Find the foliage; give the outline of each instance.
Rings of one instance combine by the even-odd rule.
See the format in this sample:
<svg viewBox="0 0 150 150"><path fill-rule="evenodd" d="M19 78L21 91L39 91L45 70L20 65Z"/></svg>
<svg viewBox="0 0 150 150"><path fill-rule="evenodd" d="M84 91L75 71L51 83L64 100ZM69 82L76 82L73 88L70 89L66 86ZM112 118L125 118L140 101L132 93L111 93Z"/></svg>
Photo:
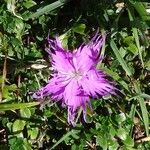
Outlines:
<svg viewBox="0 0 150 150"><path fill-rule="evenodd" d="M0 3L0 91L0 149L21 150L44 149L67 149L78 150L87 149L120 150L125 149L129 150L140 149L138 150L150 149L149 138L149 120L150 78L150 55L149 51L150 47L150 13L148 13L150 3L137 0L128 0L124 1L110 0L56 0L47 0L43 1L29 0L5 0ZM81 42L86 41L97 29L107 34L107 38L102 50L102 54L104 54L104 58L98 68L105 71L117 83L121 93L116 97L109 96L90 101L92 104L92 111L87 107L87 123L83 122L81 109L78 112L75 127L69 126L67 122L67 113L66 108L62 108L61 104L57 103L52 103L52 101L46 99L40 102L36 102L32 98L32 93L47 82L51 71L49 60L47 54L44 50L47 45L46 39L48 35L53 36L59 35L63 45L67 49L73 49L78 46Z"/></svg>

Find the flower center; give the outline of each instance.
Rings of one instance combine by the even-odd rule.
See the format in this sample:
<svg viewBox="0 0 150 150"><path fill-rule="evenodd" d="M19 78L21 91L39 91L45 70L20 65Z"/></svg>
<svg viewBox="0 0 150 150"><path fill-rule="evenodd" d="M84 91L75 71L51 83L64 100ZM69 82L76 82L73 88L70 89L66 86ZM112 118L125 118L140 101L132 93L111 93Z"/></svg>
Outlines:
<svg viewBox="0 0 150 150"><path fill-rule="evenodd" d="M77 77L81 76L81 73L79 71L75 71L74 73L75 77Z"/></svg>
<svg viewBox="0 0 150 150"><path fill-rule="evenodd" d="M79 79L83 76L82 75L80 71L73 71L71 75L72 78Z"/></svg>

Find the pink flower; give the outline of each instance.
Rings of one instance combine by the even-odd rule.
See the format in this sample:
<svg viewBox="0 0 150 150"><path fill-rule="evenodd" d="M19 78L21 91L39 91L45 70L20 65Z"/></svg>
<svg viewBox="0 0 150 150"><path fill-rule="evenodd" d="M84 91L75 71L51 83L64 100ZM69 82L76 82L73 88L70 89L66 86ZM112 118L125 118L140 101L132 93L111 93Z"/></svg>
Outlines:
<svg viewBox="0 0 150 150"><path fill-rule="evenodd" d="M83 111L83 114L86 115L86 104L90 104L90 97L97 98L99 95L102 96L110 94L115 94L115 90L116 88L106 79L106 75L101 71L96 69L96 65L99 63L100 59L101 48L104 42L105 38L97 34L96 34L88 44L83 44L72 52L65 50L64 49L61 44L60 40L57 38L53 40L54 39L48 39L51 48L46 50L48 53L53 67L55 72L52 74L52 78L48 81L47 85L43 87L32 96L37 99L42 98L46 96L50 96L54 100L59 100L68 107L68 123L73 124L77 108L82 107Z"/></svg>

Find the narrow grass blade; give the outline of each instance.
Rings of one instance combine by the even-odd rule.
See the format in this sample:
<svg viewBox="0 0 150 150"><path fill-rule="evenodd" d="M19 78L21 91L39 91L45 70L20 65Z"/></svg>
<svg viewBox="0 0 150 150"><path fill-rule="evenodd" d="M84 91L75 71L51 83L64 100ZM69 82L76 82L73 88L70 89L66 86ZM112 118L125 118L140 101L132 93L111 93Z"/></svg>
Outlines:
<svg viewBox="0 0 150 150"><path fill-rule="evenodd" d="M138 32L137 28L132 28L133 32L133 35L135 39L136 44L138 49L139 55L142 65L143 69L144 68L144 64L142 54L142 48L141 50L139 39Z"/></svg>
<svg viewBox="0 0 150 150"><path fill-rule="evenodd" d="M58 141L58 142L53 145L50 149L51 150L55 148L57 146L67 138L72 135L72 130L68 132L59 140Z"/></svg>
<svg viewBox="0 0 150 150"><path fill-rule="evenodd" d="M134 120L136 109L136 105L134 104L132 104L131 109L129 115L132 121L133 120ZM130 135L132 136L133 129L133 125L130 125Z"/></svg>
<svg viewBox="0 0 150 150"><path fill-rule="evenodd" d="M148 112L146 107L146 103L145 103L143 98L139 96L138 98L137 96L137 99L139 103L141 109L142 115L143 120L146 132L147 137L149 134L149 121ZM141 91L141 90L137 82L135 80L134 85L134 86L136 93L141 94L142 94Z"/></svg>
<svg viewBox="0 0 150 150"><path fill-rule="evenodd" d="M137 93L136 96L134 96L128 99L129 101L133 99L137 99L135 98L139 97L147 99L150 99L150 95L149 95L145 93Z"/></svg>
<svg viewBox="0 0 150 150"><path fill-rule="evenodd" d="M144 69L144 64L142 54L142 50L140 46L139 38L138 33L138 29L136 27L132 27L133 34L137 48L138 48L139 57L141 61L143 67ZM132 8L129 7L128 9L128 13L130 21L133 22L134 20L134 13L132 9Z"/></svg>
<svg viewBox="0 0 150 150"><path fill-rule="evenodd" d="M53 10L64 5L66 1L67 0L61 1L59 0L55 2L44 7L37 10L38 11L30 15L27 19L36 18L40 16Z"/></svg>
<svg viewBox="0 0 150 150"><path fill-rule="evenodd" d="M150 20L150 16L147 12L143 2L138 1L138 3L137 1L134 5L133 3L133 6L139 14L142 19L146 21L149 21Z"/></svg>
<svg viewBox="0 0 150 150"><path fill-rule="evenodd" d="M128 76L131 76L132 74L130 69L127 65L125 61L122 57L113 39L112 39L110 43L110 45L117 58L120 63L122 67L126 72Z"/></svg>
<svg viewBox="0 0 150 150"><path fill-rule="evenodd" d="M0 111L5 111L10 110L21 109L34 106L39 105L40 102L31 102L29 103L20 103L14 104L16 103L12 104L8 104L4 103L0 104Z"/></svg>
<svg viewBox="0 0 150 150"><path fill-rule="evenodd" d="M150 99L150 95L149 95L145 93L141 93L139 96L143 98Z"/></svg>

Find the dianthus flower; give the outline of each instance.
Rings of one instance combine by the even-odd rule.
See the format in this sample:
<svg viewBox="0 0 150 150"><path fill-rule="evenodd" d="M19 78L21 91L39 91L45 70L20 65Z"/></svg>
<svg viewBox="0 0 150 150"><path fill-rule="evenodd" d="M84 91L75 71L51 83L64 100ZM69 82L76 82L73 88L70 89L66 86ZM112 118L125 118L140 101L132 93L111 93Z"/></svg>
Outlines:
<svg viewBox="0 0 150 150"><path fill-rule="evenodd" d="M50 78L46 86L43 87L33 95L34 98L39 99L49 96L54 100L60 101L67 106L68 110L68 124L74 124L75 117L77 108L82 107L84 116L85 119L86 113L86 105L90 103L90 97L96 98L99 96L103 96L111 94L115 94L115 88L110 81L106 79L106 75L100 70L95 69L97 65L101 59L100 55L102 46L106 38L97 34L91 39L91 41L86 44L84 43L78 48L73 51L66 50L62 47L61 42L58 38L54 39L48 39L49 45L50 43L50 48L46 50L48 52L51 63L55 73L52 73L52 78Z"/></svg>

